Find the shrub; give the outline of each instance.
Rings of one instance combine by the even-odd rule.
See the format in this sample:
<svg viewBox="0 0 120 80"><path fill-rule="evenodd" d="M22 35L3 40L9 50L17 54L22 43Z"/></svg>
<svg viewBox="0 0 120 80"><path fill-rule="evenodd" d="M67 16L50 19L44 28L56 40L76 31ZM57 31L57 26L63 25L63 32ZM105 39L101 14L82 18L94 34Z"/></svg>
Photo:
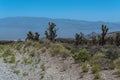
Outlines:
<svg viewBox="0 0 120 80"><path fill-rule="evenodd" d="M32 57L35 56L35 50L32 50L29 55Z"/></svg>
<svg viewBox="0 0 120 80"><path fill-rule="evenodd" d="M45 72L43 70L40 74L42 80L44 78Z"/></svg>
<svg viewBox="0 0 120 80"><path fill-rule="evenodd" d="M41 52L44 53L46 52L46 48L45 47L41 49Z"/></svg>
<svg viewBox="0 0 120 80"><path fill-rule="evenodd" d="M24 57L23 60L24 63L26 64L30 64L34 61L33 60L32 58L28 58Z"/></svg>
<svg viewBox="0 0 120 80"><path fill-rule="evenodd" d="M120 56L118 59L114 60L114 64L117 69L120 69Z"/></svg>
<svg viewBox="0 0 120 80"><path fill-rule="evenodd" d="M73 55L73 57L75 60L79 60L85 62L85 61L89 61L90 57L90 55L87 51L83 49L84 50L81 50L78 54L78 52Z"/></svg>
<svg viewBox="0 0 120 80"><path fill-rule="evenodd" d="M56 44L52 44L51 47L50 51L52 56L58 55L58 54L63 57L66 58L68 56L69 56L70 51L68 50L64 47L63 46L63 45L59 43L54 43Z"/></svg>
<svg viewBox="0 0 120 80"><path fill-rule="evenodd" d="M96 72L94 75L94 79L101 79L101 77L99 73L100 72Z"/></svg>
<svg viewBox="0 0 120 80"><path fill-rule="evenodd" d="M14 63L15 61L15 56L10 49L7 49L2 55L3 59L5 63Z"/></svg>
<svg viewBox="0 0 120 80"><path fill-rule="evenodd" d="M45 71L45 63L42 63L40 66L40 68L43 70L41 71Z"/></svg>
<svg viewBox="0 0 120 80"><path fill-rule="evenodd" d="M19 44L17 45L16 46L16 50L20 50L21 49L21 45Z"/></svg>
<svg viewBox="0 0 120 80"><path fill-rule="evenodd" d="M9 49L7 49L7 51L6 49L2 55L2 57L7 57L12 54L12 51Z"/></svg>
<svg viewBox="0 0 120 80"><path fill-rule="evenodd" d="M32 43L31 41L27 41L25 44L24 48L29 47L33 44Z"/></svg>
<svg viewBox="0 0 120 80"><path fill-rule="evenodd" d="M120 58L120 53L119 55L120 51L119 49L109 48L111 49L107 49L109 50L105 53L105 56L109 59L114 60L118 58L119 56Z"/></svg>
<svg viewBox="0 0 120 80"><path fill-rule="evenodd" d="M9 63L14 63L15 61L15 55L12 55L10 59L9 58Z"/></svg>
<svg viewBox="0 0 120 80"><path fill-rule="evenodd" d="M14 70L13 73L16 73L18 75L20 72L20 70Z"/></svg>
<svg viewBox="0 0 120 80"><path fill-rule="evenodd" d="M91 62L92 65L96 65L101 66L101 69L113 69L111 68L115 66L112 66L112 61L109 59L105 58L105 56L101 53L96 53L98 54L94 54L90 62Z"/></svg>
<svg viewBox="0 0 120 80"><path fill-rule="evenodd" d="M96 65L93 65L91 69L92 73L96 73L100 71L100 66Z"/></svg>
<svg viewBox="0 0 120 80"><path fill-rule="evenodd" d="M89 68L86 63L83 63L82 68L83 72L88 72L89 70Z"/></svg>
<svg viewBox="0 0 120 80"><path fill-rule="evenodd" d="M28 73L27 72L23 72L23 76L28 76Z"/></svg>

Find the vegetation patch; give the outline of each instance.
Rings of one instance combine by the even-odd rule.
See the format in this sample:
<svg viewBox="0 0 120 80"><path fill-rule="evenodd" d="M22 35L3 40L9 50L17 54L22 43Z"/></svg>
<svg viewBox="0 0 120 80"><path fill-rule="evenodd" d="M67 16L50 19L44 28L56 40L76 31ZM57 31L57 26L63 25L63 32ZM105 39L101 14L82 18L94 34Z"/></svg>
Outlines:
<svg viewBox="0 0 120 80"><path fill-rule="evenodd" d="M73 56L73 58L77 61L82 61L83 62L91 60L90 59L90 54L87 52L89 51L87 51L84 49L79 52L76 52Z"/></svg>

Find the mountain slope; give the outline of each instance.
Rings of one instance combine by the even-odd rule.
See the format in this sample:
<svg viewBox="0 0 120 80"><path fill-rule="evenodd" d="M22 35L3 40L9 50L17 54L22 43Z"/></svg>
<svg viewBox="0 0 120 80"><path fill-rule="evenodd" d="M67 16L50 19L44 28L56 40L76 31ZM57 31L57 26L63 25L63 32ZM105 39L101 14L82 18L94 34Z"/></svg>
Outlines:
<svg viewBox="0 0 120 80"><path fill-rule="evenodd" d="M34 32L36 31L40 33L42 38L43 37L46 35L44 35L44 31L46 30L48 26L48 22L52 22L56 23L57 27L55 28L58 28L58 37L74 37L75 33L83 32L84 34L88 34L92 32L100 33L101 31L101 26L102 24L106 24L109 28L110 33L111 32L116 31L120 31L120 26L119 28L120 24L118 23L102 22L101 21L95 22L86 21L78 20L62 19L55 19L39 17L11 17L7 18L4 18L0 19L0 39L17 39L19 38L24 39L26 37L26 33L29 31L33 31Z"/></svg>

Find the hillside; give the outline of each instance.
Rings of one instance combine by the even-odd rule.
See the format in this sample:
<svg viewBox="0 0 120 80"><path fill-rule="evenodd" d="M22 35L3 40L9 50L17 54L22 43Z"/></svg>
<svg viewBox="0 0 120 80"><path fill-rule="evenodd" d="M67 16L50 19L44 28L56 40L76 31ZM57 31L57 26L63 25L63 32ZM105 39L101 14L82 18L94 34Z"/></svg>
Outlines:
<svg viewBox="0 0 120 80"><path fill-rule="evenodd" d="M61 37L70 38L74 37L75 33L83 32L84 34L88 34L92 32L100 33L101 31L101 26L102 24L106 24L108 26L109 30L109 32L118 31L120 31L119 27L120 25L120 23L105 22L99 21L94 22L90 21L75 20L67 19L56 19L37 17L10 17L8 18L4 18L0 19L0 39L3 40L16 40L20 38L23 39L26 37L26 33L29 31L33 31L34 32L36 31L40 33L42 38L43 36L44 38L44 32L47 28L48 26L48 22L52 22L56 23L58 30L58 37Z"/></svg>
<svg viewBox="0 0 120 80"><path fill-rule="evenodd" d="M73 51L74 47L67 44L57 43L59 42L52 43L48 41L44 41L43 43L37 42L24 42L14 43L3 45L1 43L0 48L0 80L120 80L120 76L119 78L120 73L119 71L120 67L119 65L120 59L118 55L120 51L119 49L120 48L113 45L110 46L112 47L102 46L91 46L87 48L86 47L80 48L75 48L79 51L80 51L81 56L77 55L74 55L79 53L74 50ZM90 54L87 53L91 52L88 50L97 50L96 54L90 57L89 56L85 56ZM80 61L85 58L86 61L84 62ZM111 53L113 54L114 52L115 51L117 52L113 55L111 55ZM67 47L72 47L68 49L67 48ZM87 58L89 57L90 59ZM82 55L82 59L81 57ZM110 55L110 59L109 57ZM114 57L114 61L113 59Z"/></svg>

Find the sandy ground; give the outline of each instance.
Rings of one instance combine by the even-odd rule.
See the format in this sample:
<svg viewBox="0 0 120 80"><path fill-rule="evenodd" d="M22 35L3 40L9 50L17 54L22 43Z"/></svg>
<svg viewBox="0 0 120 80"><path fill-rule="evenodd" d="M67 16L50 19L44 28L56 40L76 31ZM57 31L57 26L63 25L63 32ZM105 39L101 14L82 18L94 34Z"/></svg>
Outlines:
<svg viewBox="0 0 120 80"><path fill-rule="evenodd" d="M3 59L1 57L0 60L0 80L93 80L93 75L90 71L87 73L86 73L83 74L80 66L79 64L75 64L73 59L70 57L66 58L68 59L63 59L60 57L59 56L55 57L51 57L49 53L49 51L46 51L45 53L40 56L33 57L32 59L33 59L32 63L28 64L23 63L23 57L29 57L26 52L26 54L21 54L17 53L15 54L16 58L16 62L14 63L4 63ZM105 70L100 72L102 77L106 80L120 80L120 78L115 75L112 74L116 71L112 70ZM83 78L80 78L80 76L82 73L83 75ZM44 64L43 68L41 68L41 64L42 65ZM18 74L14 71L19 71L19 73ZM42 78L40 77L43 76ZM44 67L44 71L43 69Z"/></svg>

